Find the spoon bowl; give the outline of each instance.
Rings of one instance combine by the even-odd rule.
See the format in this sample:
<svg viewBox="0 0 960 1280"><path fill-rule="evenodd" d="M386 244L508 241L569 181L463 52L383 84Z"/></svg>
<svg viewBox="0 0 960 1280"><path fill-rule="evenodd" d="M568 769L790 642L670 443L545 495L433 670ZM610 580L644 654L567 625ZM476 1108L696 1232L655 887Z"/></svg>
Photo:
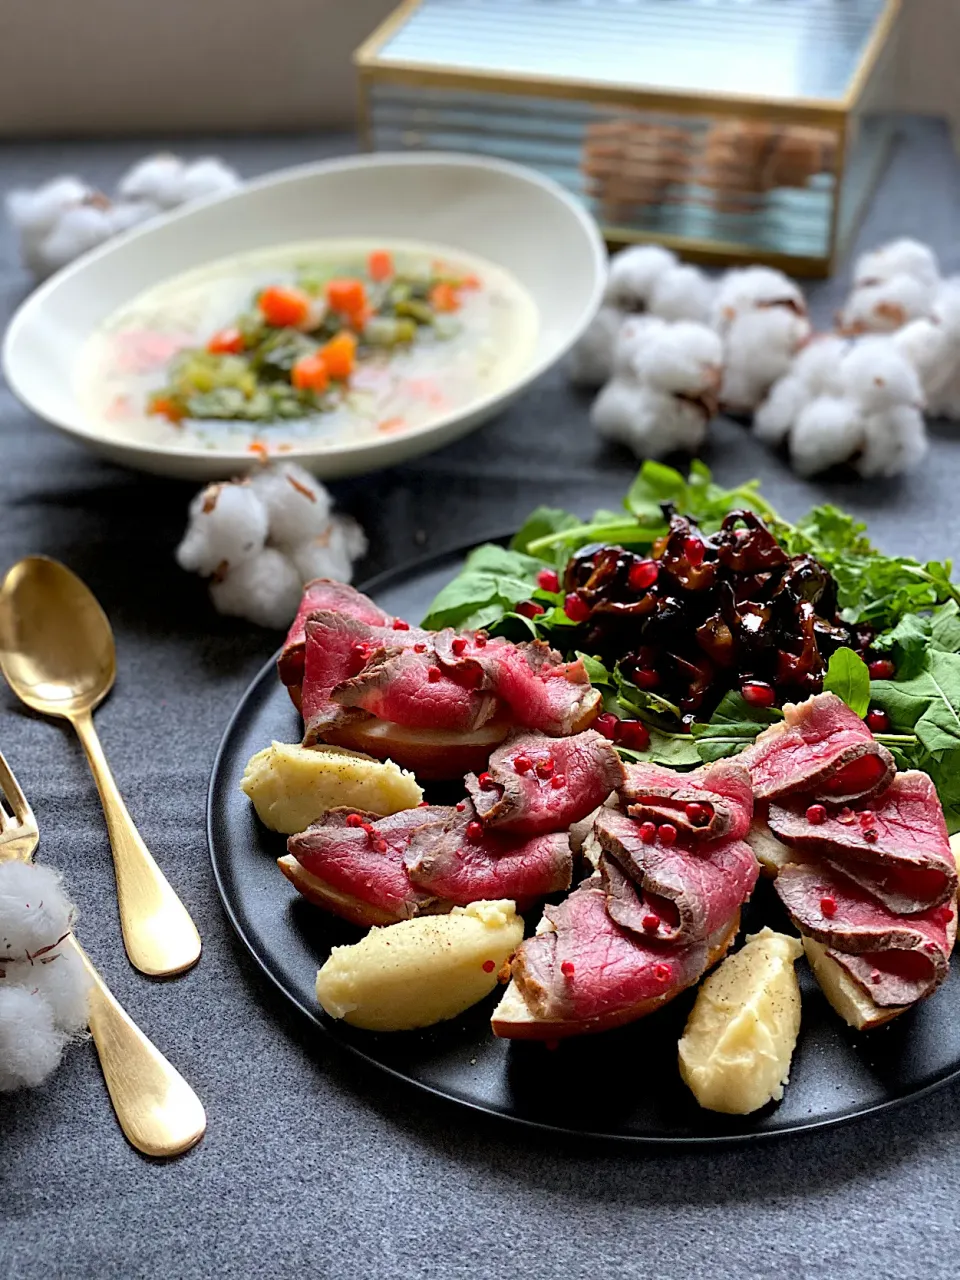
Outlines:
<svg viewBox="0 0 960 1280"><path fill-rule="evenodd" d="M32 709L48 715L66 718L94 710L112 688L116 673L115 643L109 621L93 594L76 575L59 562L40 555L23 558L8 572L0 592L0 669L16 695Z"/></svg>
<svg viewBox="0 0 960 1280"><path fill-rule="evenodd" d="M147 849L120 795L95 729L91 713L113 687L116 673L115 645L109 621L88 587L65 566L41 555L23 559L9 570L0 589L0 670L15 694L29 707L44 714L69 720L79 736L98 789L106 820L115 867L121 926L128 957L140 971L159 978L182 972L198 961L202 940L189 915Z"/></svg>

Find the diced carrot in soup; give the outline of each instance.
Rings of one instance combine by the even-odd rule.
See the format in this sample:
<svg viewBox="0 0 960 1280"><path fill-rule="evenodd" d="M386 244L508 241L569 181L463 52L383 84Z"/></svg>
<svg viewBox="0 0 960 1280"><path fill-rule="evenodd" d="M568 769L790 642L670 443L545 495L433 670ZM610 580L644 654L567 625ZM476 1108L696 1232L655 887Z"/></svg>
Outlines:
<svg viewBox="0 0 960 1280"><path fill-rule="evenodd" d="M311 312L311 300L308 294L296 287L279 285L269 287L262 292L258 299L258 307L268 324L277 327L298 327L306 322Z"/></svg>
<svg viewBox="0 0 960 1280"><path fill-rule="evenodd" d="M320 353L324 361L329 376L336 379L347 379L353 371L356 357L357 339L353 333L344 331L337 335L322 347Z"/></svg>
<svg viewBox="0 0 960 1280"><path fill-rule="evenodd" d="M149 412L166 418L173 424L179 423L185 415L183 408L175 401L167 397L161 396L156 396L149 402Z"/></svg>
<svg viewBox="0 0 960 1280"><path fill-rule="evenodd" d="M367 295L362 280L350 278L331 279L327 285L326 294L328 303L333 310L350 316L363 312L367 306Z"/></svg>
<svg viewBox="0 0 960 1280"><path fill-rule="evenodd" d="M245 342L242 334L238 328L229 327L216 332L207 343L207 351L214 354L241 354L245 349Z"/></svg>
<svg viewBox="0 0 960 1280"><path fill-rule="evenodd" d="M315 392L325 391L329 383L330 375L323 354L318 351L304 356L297 360L291 369L291 379L293 386L300 390L311 390Z"/></svg>
<svg viewBox="0 0 960 1280"><path fill-rule="evenodd" d="M392 255L386 250L376 250L370 253L368 261L368 272L371 279L377 282L382 282L391 278L394 274L394 265Z"/></svg>
<svg viewBox="0 0 960 1280"><path fill-rule="evenodd" d="M430 292L430 303L437 312L452 312L458 310L461 304L454 287L450 283L442 282L435 285Z"/></svg>

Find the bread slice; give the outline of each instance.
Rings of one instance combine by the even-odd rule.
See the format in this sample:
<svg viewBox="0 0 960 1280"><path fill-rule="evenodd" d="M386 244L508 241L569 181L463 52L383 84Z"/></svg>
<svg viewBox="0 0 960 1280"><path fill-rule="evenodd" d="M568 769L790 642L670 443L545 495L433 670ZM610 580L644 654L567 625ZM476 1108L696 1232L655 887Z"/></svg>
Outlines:
<svg viewBox="0 0 960 1280"><path fill-rule="evenodd" d="M824 994L833 1008L846 1023L856 1030L868 1030L884 1024L913 1006L879 1007L840 964L830 956L823 944L804 934L802 940L806 958Z"/></svg>
<svg viewBox="0 0 960 1280"><path fill-rule="evenodd" d="M755 815L752 825L745 838L746 842L753 850L760 864L763 875L769 878L775 878L781 868L789 862L797 860L797 856L792 849L777 838L769 827L765 817Z"/></svg>
<svg viewBox="0 0 960 1280"><path fill-rule="evenodd" d="M400 917L373 906L332 887L318 877L307 871L291 853L277 859L277 864L282 873L308 901L354 924L362 927L395 924Z"/></svg>
<svg viewBox="0 0 960 1280"><path fill-rule="evenodd" d="M418 778L429 781L460 779L468 772L481 772L486 768L491 751L506 738L512 726L502 719L494 720L471 733L446 730L414 729L376 718L370 718L328 730L323 735L324 742L356 750L381 760L390 759L402 768L415 771Z"/></svg>
<svg viewBox="0 0 960 1280"><path fill-rule="evenodd" d="M533 1040L555 1040L577 1035L590 1034L612 1029L642 1018L673 999L685 988L678 987L626 1009L586 1020L548 1020L538 1018L529 1008L516 982L511 981L491 1019L491 1025L495 1035L502 1038ZM715 935L709 953L707 968L712 967L725 955L739 931L740 915L739 910L728 927ZM544 932L543 925L549 930L549 922L542 921L536 932Z"/></svg>

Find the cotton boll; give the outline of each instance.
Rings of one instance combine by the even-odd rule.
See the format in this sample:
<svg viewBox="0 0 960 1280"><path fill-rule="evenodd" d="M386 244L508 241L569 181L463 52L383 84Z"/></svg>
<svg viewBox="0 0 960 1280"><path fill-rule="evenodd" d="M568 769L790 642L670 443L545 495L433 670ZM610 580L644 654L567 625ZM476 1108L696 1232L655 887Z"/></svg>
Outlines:
<svg viewBox="0 0 960 1280"><path fill-rule="evenodd" d="M316 578L330 578L345 582L352 581L354 561L366 554L368 544L362 529L356 521L347 516L337 516L332 518L326 530L299 546L291 548L289 553L303 583Z"/></svg>
<svg viewBox="0 0 960 1280"><path fill-rule="evenodd" d="M114 230L111 220L111 207L108 202L98 199L94 199L66 209L39 246L38 254L43 272L48 273L58 270L82 255L104 243L112 237Z"/></svg>
<svg viewBox="0 0 960 1280"><path fill-rule="evenodd" d="M0 980L0 1092L8 1092L23 1088L35 1088L44 1082L59 1065L67 1037L55 1027L51 1008L43 997L22 986L8 986Z"/></svg>
<svg viewBox="0 0 960 1280"><path fill-rule="evenodd" d="M849 346L849 341L833 335L817 335L795 355L787 373L772 386L766 398L755 411L753 419L753 434L762 442L774 448L783 443L803 408L813 399L822 395L839 395L841 391L840 365L842 356Z"/></svg>
<svg viewBox="0 0 960 1280"><path fill-rule="evenodd" d="M38 864L9 861L0 864L0 957L26 961L44 948L57 943L71 928L73 909L62 890L59 875L50 868Z"/></svg>
<svg viewBox="0 0 960 1280"><path fill-rule="evenodd" d="M773 307L744 311L727 327L724 347L721 401L729 411L748 414L759 405L775 382L787 373L794 357L811 332L806 318L788 307Z"/></svg>
<svg viewBox="0 0 960 1280"><path fill-rule="evenodd" d="M135 165L122 177L118 185L118 193L123 199L150 202L164 209L175 208L181 201L180 192L185 165L179 157L168 153L161 153L146 158Z"/></svg>
<svg viewBox="0 0 960 1280"><path fill-rule="evenodd" d="M176 558L182 568L207 576L235 568L257 556L264 547L268 530L268 511L251 484L212 484L196 496L190 505L187 531L176 552Z"/></svg>
<svg viewBox="0 0 960 1280"><path fill-rule="evenodd" d="M704 325L688 322L650 324L649 320L645 327L637 331L639 339L635 344L631 364L636 376L649 385L666 393L696 396L706 393L715 393L719 384L723 350L719 336Z"/></svg>
<svg viewBox="0 0 960 1280"><path fill-rule="evenodd" d="M113 205L109 211L108 218L111 229L111 234L117 235L158 216L162 212L158 205L146 201L123 201Z"/></svg>
<svg viewBox="0 0 960 1280"><path fill-rule="evenodd" d="M939 282L939 266L936 256L928 246L916 240L904 237L891 242L877 249L861 255L856 261L853 275L855 287L886 281L898 275L906 275L934 289Z"/></svg>
<svg viewBox="0 0 960 1280"><path fill-rule="evenodd" d="M648 309L650 295L656 281L664 272L677 265L677 256L668 250L656 245L640 245L627 248L614 255L610 261L604 301L622 312L638 312Z"/></svg>
<svg viewBox="0 0 960 1280"><path fill-rule="evenodd" d="M606 305L601 308L571 352L567 367L569 379L575 386L598 387L608 380L612 373L613 350L619 328L623 319L623 314L613 306Z"/></svg>
<svg viewBox="0 0 960 1280"><path fill-rule="evenodd" d="M303 468L291 463L267 466L250 477L250 488L266 509L270 541L282 547L291 547L323 533L329 524L332 501L328 492L320 482Z"/></svg>
<svg viewBox="0 0 960 1280"><path fill-rule="evenodd" d="M37 990L51 1009L55 1026L67 1036L77 1035L87 1027L91 981L80 956L71 946L57 951L52 958L44 956L44 962L30 966L16 965L16 974L8 971L15 966L8 966L7 980L19 981L21 985ZM30 973L22 977L19 971L29 967Z"/></svg>
<svg viewBox="0 0 960 1280"><path fill-rule="evenodd" d="M639 371L643 377L645 352L653 353L669 328L665 321L647 315L629 316L621 321L614 343L612 365L613 376L636 376ZM650 360L657 364L656 356L651 353Z"/></svg>
<svg viewBox="0 0 960 1280"><path fill-rule="evenodd" d="M80 204L94 194L91 188L77 177L65 176L53 180L34 190L13 190L6 198L6 210L10 221L19 233L23 258L28 268L38 277L48 274L49 269L41 251L41 245L66 210Z"/></svg>
<svg viewBox="0 0 960 1280"><path fill-rule="evenodd" d="M182 171L179 178L179 185L175 188L179 204L213 196L226 194L237 189L242 185L239 175L221 160L215 157L205 157L187 165Z"/></svg>
<svg viewBox="0 0 960 1280"><path fill-rule="evenodd" d="M714 298L711 319L712 326L723 335L740 315L757 308L763 309L781 307L791 310L799 316L806 316L806 302L798 285L783 273L773 268L755 266L730 270L721 279Z"/></svg>
<svg viewBox="0 0 960 1280"><path fill-rule="evenodd" d="M911 320L931 314L935 300L937 288L902 273L887 280L860 286L854 289L837 318L837 326L843 334L892 333Z"/></svg>
<svg viewBox="0 0 960 1280"><path fill-rule="evenodd" d="M716 286L703 272L690 265L680 264L669 268L656 278L649 293L648 309L650 314L668 321L693 321L705 324L709 322Z"/></svg>
<svg viewBox="0 0 960 1280"><path fill-rule="evenodd" d="M620 378L612 381L603 389L592 407L591 420L600 435L629 447L640 458L659 458L676 451L697 452L705 440L709 416L696 406L638 382Z"/></svg>
<svg viewBox="0 0 960 1280"><path fill-rule="evenodd" d="M864 416L854 399L824 396L815 399L803 408L790 434L790 455L792 468L801 476L809 477L846 461L861 447L865 435Z"/></svg>
<svg viewBox="0 0 960 1280"><path fill-rule="evenodd" d="M860 454L853 461L854 468L865 478L880 476L889 477L914 468L927 453L927 437L923 417L919 409L910 405L895 405L868 415L864 421L864 435Z"/></svg>
<svg viewBox="0 0 960 1280"><path fill-rule="evenodd" d="M287 628L295 616L302 594L303 579L290 558L275 548L266 547L252 557L231 567L221 580L211 584L210 591L215 608L222 614L245 618L262 627L280 629Z"/></svg>
<svg viewBox="0 0 960 1280"><path fill-rule="evenodd" d="M841 362L840 377L846 394L857 401L865 413L881 411L891 406L906 405L921 408L923 404L923 393L916 370L898 349L897 344L889 337L869 336L851 345Z"/></svg>

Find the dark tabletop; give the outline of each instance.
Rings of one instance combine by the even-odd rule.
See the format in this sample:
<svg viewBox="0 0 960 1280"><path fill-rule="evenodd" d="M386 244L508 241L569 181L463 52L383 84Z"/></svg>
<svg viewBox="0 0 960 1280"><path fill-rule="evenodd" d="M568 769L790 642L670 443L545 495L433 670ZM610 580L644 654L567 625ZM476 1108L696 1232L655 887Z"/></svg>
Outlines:
<svg viewBox="0 0 960 1280"><path fill-rule="evenodd" d="M207 1107L209 1127L201 1146L171 1165L150 1162L128 1147L114 1119L92 1044L73 1049L57 1074L37 1092L0 1096L0 1275L6 1278L381 1276L450 1277L737 1277L956 1277L960 1244L960 1087L947 1088L886 1115L825 1133L706 1153L665 1154L553 1139L461 1110L360 1068L312 1036L261 977L228 928L208 863L204 826L207 781L220 735L244 687L276 646L277 636L215 615L200 580L181 573L172 560L192 488L111 467L38 423L0 387L0 570L26 553L45 552L68 563L94 589L116 628L119 670L116 690L96 717L103 743L139 829L194 916L205 942L200 965L178 981L155 985L131 970L122 951L108 842L101 813L79 746L68 727L30 715L0 690L0 744L34 805L42 830L41 857L63 870L80 911L79 935L122 1003L195 1087ZM365 524L372 545L365 574L510 528L540 501L587 512L617 503L635 467L631 457L605 447L588 428L588 400L570 392L559 372L546 376L505 415L463 441L414 464L335 486L339 502ZM731 422L715 423L707 460L723 483L760 475L766 495L790 518L818 500L836 500L866 518L880 545L924 557L949 555L960 532L960 428L934 427L931 458L917 474L895 481L803 483ZM894 159L860 237L863 248L904 233L933 242L946 271L960 270L960 172L944 127L907 120ZM108 188L148 144L7 145L0 150L0 191L72 170ZM350 140L323 138L193 141L171 147L193 155L215 150L248 175L352 149ZM6 319L30 288L6 228L0 240L0 319ZM844 291L843 279L810 287L814 315L826 324ZM571 1082L579 1105L601 1105L604 1090L629 1086L629 1063L622 1080Z"/></svg>

